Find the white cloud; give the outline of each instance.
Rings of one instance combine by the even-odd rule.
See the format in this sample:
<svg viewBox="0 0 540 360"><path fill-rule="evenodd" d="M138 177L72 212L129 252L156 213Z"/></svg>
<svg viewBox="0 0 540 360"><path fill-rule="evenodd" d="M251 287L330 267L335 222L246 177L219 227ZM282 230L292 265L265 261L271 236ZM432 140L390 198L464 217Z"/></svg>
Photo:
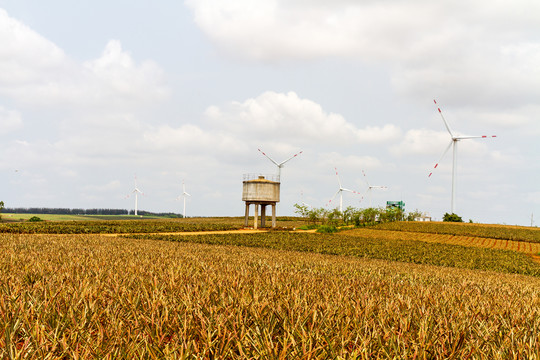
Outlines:
<svg viewBox="0 0 540 360"><path fill-rule="evenodd" d="M246 152L246 143L240 138L238 138L231 134L224 134L215 129L205 130L193 124L187 124L176 128L165 125L149 131L144 134L144 140L146 148L152 151L182 151L183 153L211 155L215 156L240 154Z"/></svg>
<svg viewBox="0 0 540 360"><path fill-rule="evenodd" d="M458 0L449 2L432 2L423 0L403 1L398 0L380 1L338 1L328 2L296 0L287 1L271 0L225 2L218 0L187 0L186 4L193 10L195 22L206 35L220 48L231 54L245 58L272 62L286 60L314 59L324 57L347 57L389 66L394 87L401 95L420 99L431 98L434 94L451 102L479 106L495 103L496 108L510 111L517 106L530 104L540 97L540 88L537 81L540 75L540 31L537 25L540 21L540 3L529 0L518 0L511 3L499 2Z"/></svg>
<svg viewBox="0 0 540 360"><path fill-rule="evenodd" d="M352 170L353 168L355 172L364 169L371 169L378 168L382 166L382 164L380 160L372 156L343 155L339 153L335 152L330 152L328 153L322 153L319 155L317 163L319 167L326 168L330 169L335 167L343 169L347 169Z"/></svg>
<svg viewBox="0 0 540 360"><path fill-rule="evenodd" d="M0 134L6 134L22 127L23 123L21 115L18 111L10 110L5 109L4 107L0 106Z"/></svg>
<svg viewBox="0 0 540 360"><path fill-rule="evenodd" d="M5 91L8 87L17 86L30 83L39 83L45 80L48 75L49 71L53 71L66 62L66 57L62 50L52 43L23 24L9 16L6 11L0 8L0 42L2 45L0 48L0 89Z"/></svg>
<svg viewBox="0 0 540 360"><path fill-rule="evenodd" d="M165 83L163 71L153 61L146 61L138 66L128 52L123 51L119 41L112 40L107 44L103 53L99 58L80 64L71 59L57 46L17 20L9 16L5 10L0 9L0 90L0 94L9 96L22 103L35 104L43 106L65 105L101 107L137 106L165 98L169 91Z"/></svg>
<svg viewBox="0 0 540 360"><path fill-rule="evenodd" d="M167 97L169 91L164 83L164 73L158 65L151 61L145 61L138 67L128 52L123 51L120 41L116 40L110 40L106 46L101 57L92 61L84 62L84 68L88 70L92 81L96 81L93 95L99 98L100 101L105 102L109 100L118 101L117 97L122 96L135 103L141 102L145 103L163 99Z"/></svg>
<svg viewBox="0 0 540 360"><path fill-rule="evenodd" d="M286 141L302 144L317 141L327 144L344 143L378 143L392 140L400 136L400 131L396 126L389 124L382 127L374 126L368 126L362 129L347 121L342 115L325 112L319 104L307 99L301 99L294 91L286 94L268 91L255 98L249 99L242 102L233 102L227 105L224 109L213 106L208 108L205 114L212 124L233 133L260 139L266 139L271 138L273 142Z"/></svg>
<svg viewBox="0 0 540 360"><path fill-rule="evenodd" d="M408 155L430 154L442 152L447 144L450 142L450 135L446 132L429 130L427 129L414 129L407 131L401 143L391 146L389 151L395 156L401 157Z"/></svg>

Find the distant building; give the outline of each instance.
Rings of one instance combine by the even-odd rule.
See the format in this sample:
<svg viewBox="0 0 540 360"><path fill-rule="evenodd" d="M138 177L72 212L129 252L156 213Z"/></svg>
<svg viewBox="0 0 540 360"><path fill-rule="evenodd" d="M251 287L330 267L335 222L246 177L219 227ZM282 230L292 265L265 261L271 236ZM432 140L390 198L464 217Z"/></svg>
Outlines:
<svg viewBox="0 0 540 360"><path fill-rule="evenodd" d="M432 221L431 215L430 217L427 213L425 213L419 216L415 217L414 221L427 222Z"/></svg>

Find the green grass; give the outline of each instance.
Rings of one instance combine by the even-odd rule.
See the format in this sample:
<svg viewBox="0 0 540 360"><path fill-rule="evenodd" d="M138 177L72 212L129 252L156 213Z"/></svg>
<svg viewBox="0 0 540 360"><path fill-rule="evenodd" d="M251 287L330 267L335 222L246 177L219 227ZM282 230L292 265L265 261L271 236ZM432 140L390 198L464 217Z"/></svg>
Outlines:
<svg viewBox="0 0 540 360"><path fill-rule="evenodd" d="M10 213L1 213L2 220L7 221L28 221L31 217L36 216L46 221L84 221L107 220L125 220L148 219L159 219L163 217L155 216L144 216L144 217L132 215L81 215L47 214L32 214Z"/></svg>

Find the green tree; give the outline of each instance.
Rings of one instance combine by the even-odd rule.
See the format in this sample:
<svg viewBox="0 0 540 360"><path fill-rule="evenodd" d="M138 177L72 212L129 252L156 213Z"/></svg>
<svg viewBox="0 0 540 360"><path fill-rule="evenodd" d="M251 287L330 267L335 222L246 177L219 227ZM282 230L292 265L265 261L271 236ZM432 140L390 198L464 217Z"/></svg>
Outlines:
<svg viewBox="0 0 540 360"><path fill-rule="evenodd" d="M349 206L345 209L344 209L342 214L343 218L343 223L346 225L352 224L355 213L357 212L355 208L351 206Z"/></svg>
<svg viewBox="0 0 540 360"><path fill-rule="evenodd" d="M390 222L399 221L403 219L403 214L404 214L403 210L402 210L398 208L388 208L384 211L380 211L380 220L383 222Z"/></svg>
<svg viewBox="0 0 540 360"><path fill-rule="evenodd" d="M450 213L445 213L443 217L443 222L463 222L462 218L456 214L455 213L449 214Z"/></svg>
<svg viewBox="0 0 540 360"><path fill-rule="evenodd" d="M408 221L415 221L415 219L422 216L424 214L417 209L413 211L408 213L406 219Z"/></svg>
<svg viewBox="0 0 540 360"><path fill-rule="evenodd" d="M1 214L1 212L4 208L4 202L2 201L0 201L0 212ZM0 220L2 218L1 215L0 213Z"/></svg>
<svg viewBox="0 0 540 360"><path fill-rule="evenodd" d="M338 210L340 209L335 208L327 213L327 223L333 226L338 226L340 221L343 217L342 213Z"/></svg>
<svg viewBox="0 0 540 360"><path fill-rule="evenodd" d="M309 222L315 224L319 222L323 223L325 221L326 217L326 210L322 208L313 208L309 210L307 215L308 217Z"/></svg>
<svg viewBox="0 0 540 360"><path fill-rule="evenodd" d="M309 209L307 205L303 204L302 205L298 204L294 204L295 210L296 208L295 213L299 214L301 217L306 218L309 216Z"/></svg>
<svg viewBox="0 0 540 360"><path fill-rule="evenodd" d="M365 208L362 213L362 217L364 222L370 224L374 224L375 222L378 218L380 214L379 210L375 208Z"/></svg>

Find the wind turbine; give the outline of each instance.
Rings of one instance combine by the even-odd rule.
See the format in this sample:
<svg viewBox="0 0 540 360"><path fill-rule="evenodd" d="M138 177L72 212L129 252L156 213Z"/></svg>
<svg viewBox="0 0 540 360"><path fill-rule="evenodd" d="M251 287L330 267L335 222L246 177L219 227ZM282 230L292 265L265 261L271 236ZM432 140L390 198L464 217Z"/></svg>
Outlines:
<svg viewBox="0 0 540 360"><path fill-rule="evenodd" d="M137 179L135 175L135 181L134 179L135 184L134 191L133 189L132 194L135 194L135 202L134 215L137 216L138 214L138 194L144 195L144 193L138 189L137 184ZM130 194L128 194L126 198L130 198Z"/></svg>
<svg viewBox="0 0 540 360"><path fill-rule="evenodd" d="M435 99L434 102L437 106L438 112L439 112L447 130L451 138L450 142L445 150L443 154L433 168L436 169L439 163L446 154L452 145L453 149L453 154L452 177L452 185L451 208L451 213L454 213L455 199L455 186L456 180L457 158L457 147L458 141L477 138L489 138L487 137L495 138L497 135L486 136L488 135L472 136L459 136L452 132L448 123L445 119L440 108ZM430 178L434 170L427 176Z"/></svg>
<svg viewBox="0 0 540 360"><path fill-rule="evenodd" d="M280 163L277 162L270 157L260 149L257 150L260 152L266 157L273 163L278 167L278 180L280 183L281 179L280 180L281 173L281 169L287 162L301 154L304 151L301 151L298 153L285 160Z"/></svg>
<svg viewBox="0 0 540 360"><path fill-rule="evenodd" d="M344 210L342 209L343 203L343 191L345 191L360 195L359 193L353 190L348 189L343 187L338 174L337 168L335 168L336 174L338 180L339 188L329 202L329 205L339 193L340 197L340 204L339 211L341 212Z"/></svg>
<svg viewBox="0 0 540 360"><path fill-rule="evenodd" d="M181 196L183 199L183 218L186 218L186 196L191 196L190 194L185 191L185 184L183 180L182 184L182 188L183 192L182 193L178 198L178 200Z"/></svg>
<svg viewBox="0 0 540 360"><path fill-rule="evenodd" d="M366 190L366 194L369 194L370 209L372 206L372 198L371 192L373 189L377 189L386 190L387 188L386 186L376 185L370 185L370 184L364 171L363 169L362 172L362 173L366 182L368 186L368 189Z"/></svg>

